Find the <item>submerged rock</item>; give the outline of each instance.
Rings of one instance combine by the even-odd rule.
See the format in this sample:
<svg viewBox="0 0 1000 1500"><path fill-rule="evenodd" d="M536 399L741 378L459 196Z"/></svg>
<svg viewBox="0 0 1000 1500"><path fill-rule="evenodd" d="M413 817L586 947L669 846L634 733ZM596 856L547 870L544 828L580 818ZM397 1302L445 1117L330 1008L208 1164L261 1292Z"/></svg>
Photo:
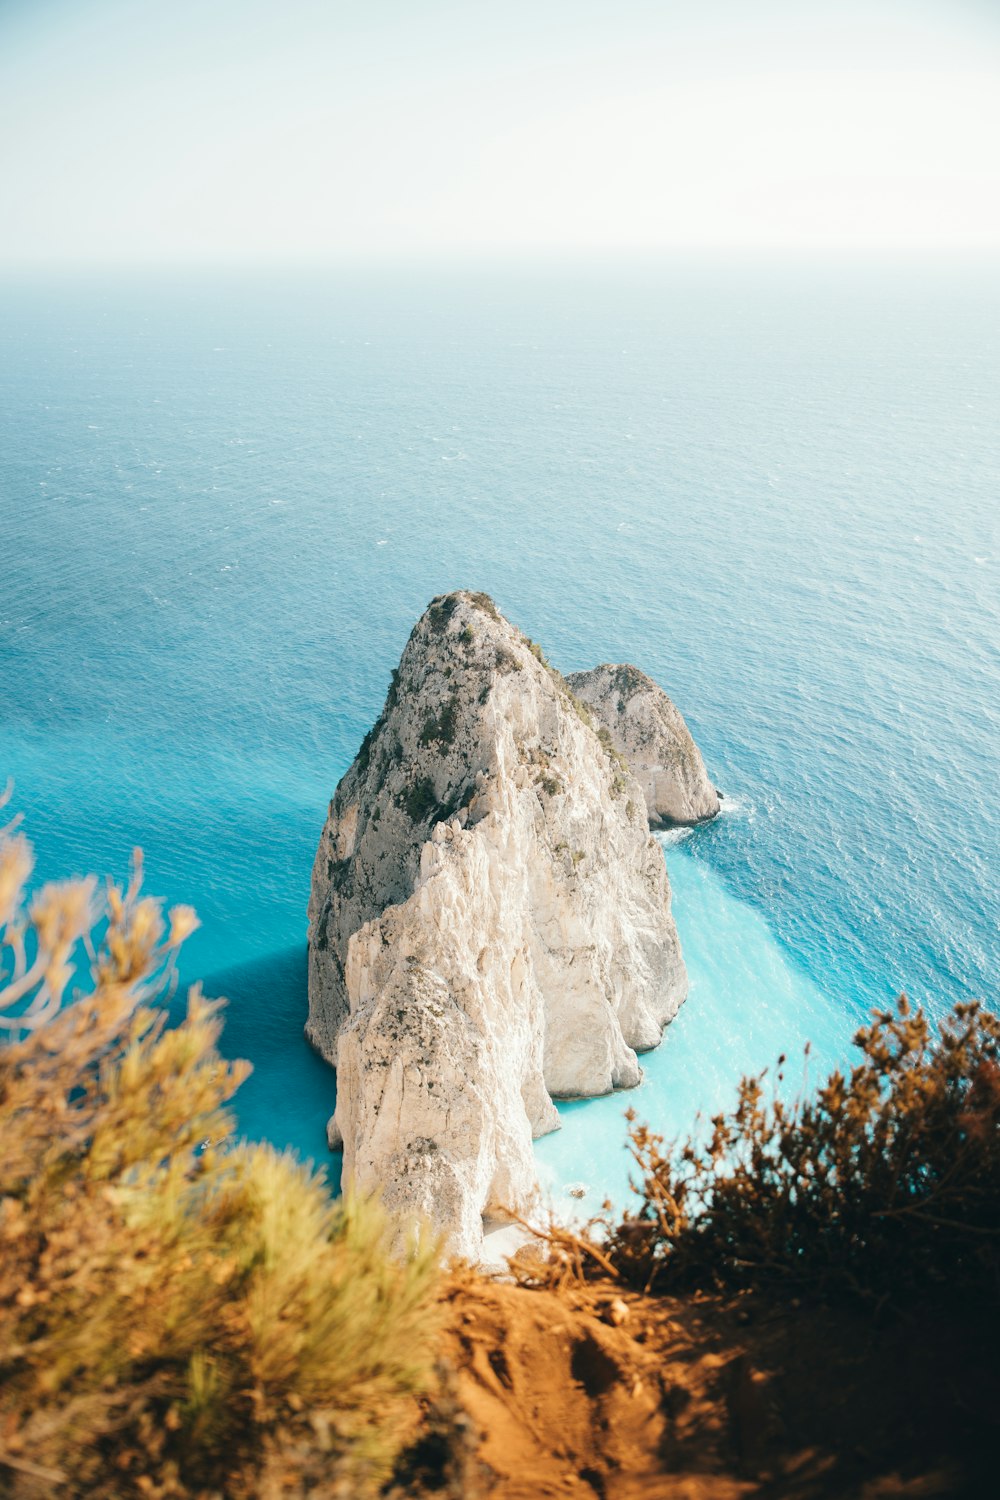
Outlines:
<svg viewBox="0 0 1000 1500"><path fill-rule="evenodd" d="M716 816L720 809L719 796L707 774L704 762L679 710L654 681L631 665L602 665L588 671L572 674L566 679L573 693L587 705L602 726L609 730L616 748L627 760L643 790L651 828L696 824Z"/></svg>
<svg viewBox="0 0 1000 1500"><path fill-rule="evenodd" d="M336 791L315 861L310 905L308 1037L339 1072L331 1140L343 1139L345 1181L380 1192L391 1211L423 1215L447 1234L451 1252L476 1257L481 1245L483 1220L528 1207L536 1185L531 1139L559 1125L552 1098L596 1095L640 1081L637 1051L654 1047L685 997L686 981L662 853L650 834L642 790L606 732L602 735L536 646L501 616L487 595L459 592L435 599L411 634L381 715Z"/></svg>

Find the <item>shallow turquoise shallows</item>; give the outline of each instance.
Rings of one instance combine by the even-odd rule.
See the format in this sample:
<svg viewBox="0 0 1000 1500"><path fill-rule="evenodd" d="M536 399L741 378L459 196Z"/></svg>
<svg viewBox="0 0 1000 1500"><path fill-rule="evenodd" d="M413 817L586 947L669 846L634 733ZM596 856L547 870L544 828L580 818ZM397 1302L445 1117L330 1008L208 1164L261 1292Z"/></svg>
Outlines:
<svg viewBox="0 0 1000 1500"><path fill-rule="evenodd" d="M326 1162L323 1125L333 1103L334 1077L303 1043L305 912L311 861L329 797L375 715L412 623L434 593L461 585L488 590L563 670L629 659L659 679L683 709L727 802L723 817L665 847L691 980L690 1000L633 1094L561 1107L565 1129L539 1144L540 1172L554 1198L582 1183L584 1209L625 1190L624 1107L672 1134L732 1097L737 1077L813 1040L810 1079L846 1054L857 1022L904 987L938 1013L961 996L992 996L997 966L1000 749L1000 479L996 422L1000 393L1000 288L984 265L671 269L625 264L585 268L7 282L0 293L0 780L11 774L43 876L125 871L133 844L145 846L150 889L196 905L204 924L187 951L185 975L230 998L225 1048L256 1066L239 1099L240 1128Z"/></svg>

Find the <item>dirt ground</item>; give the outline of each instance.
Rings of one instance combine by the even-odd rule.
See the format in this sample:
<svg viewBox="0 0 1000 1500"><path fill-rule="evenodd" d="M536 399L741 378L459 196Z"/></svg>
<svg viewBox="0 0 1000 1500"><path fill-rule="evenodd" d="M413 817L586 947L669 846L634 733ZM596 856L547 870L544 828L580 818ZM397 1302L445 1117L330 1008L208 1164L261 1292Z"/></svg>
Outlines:
<svg viewBox="0 0 1000 1500"><path fill-rule="evenodd" d="M457 1408L463 1412L471 1457L452 1480L451 1494L509 1500L734 1500L738 1497L790 1497L794 1500L987 1497L1000 1493L996 1470L1000 1384L995 1318L878 1320L857 1309L787 1302L772 1296L655 1298L624 1291L615 1281L571 1286L557 1294L470 1275L457 1277L448 1290L444 1352Z"/></svg>

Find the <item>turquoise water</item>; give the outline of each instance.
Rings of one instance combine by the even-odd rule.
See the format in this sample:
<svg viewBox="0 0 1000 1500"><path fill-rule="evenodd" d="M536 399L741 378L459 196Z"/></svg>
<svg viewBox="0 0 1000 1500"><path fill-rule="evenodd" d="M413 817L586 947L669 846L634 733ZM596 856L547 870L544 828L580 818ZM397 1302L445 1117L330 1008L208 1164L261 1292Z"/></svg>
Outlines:
<svg viewBox="0 0 1000 1500"><path fill-rule="evenodd" d="M539 1144L540 1165L555 1193L569 1180L621 1191L624 1105L672 1131L727 1097L740 1073L813 1038L816 1073L844 1053L859 1018L904 987L937 1012L961 996L992 995L996 971L1000 674L997 402L1000 397L1000 285L988 266L665 268L628 264L580 268L6 283L0 292L0 778L10 774L45 877L93 869L123 874L133 844L145 846L150 889L197 905L204 925L189 946L185 972L230 999L225 1048L256 1066L238 1101L241 1129L322 1158L334 1077L303 1044L305 907L311 860L329 796L373 718L413 621L433 594L458 585L487 589L563 670L630 659L661 681L680 704L730 805L724 817L666 849L692 985L690 1000L636 1094L564 1108L565 1130Z"/></svg>
<svg viewBox="0 0 1000 1500"><path fill-rule="evenodd" d="M785 1088L796 1092L825 1076L830 1064L843 1057L850 1030L850 1010L832 1004L775 936L763 911L734 897L710 863L690 857L671 838L666 849L675 909L689 975L689 999L670 1029L665 1046L643 1057L644 1078L638 1089L594 1100L560 1103L563 1129L538 1142L539 1178L545 1202L559 1212L596 1213L606 1195L621 1205L629 1199L629 1177L638 1177L625 1145L625 1111L630 1108L670 1139L698 1132L712 1114L732 1105L735 1081L747 1072L769 1071L773 1081L776 1060L786 1052ZM749 816L746 808L725 811L724 818ZM584 1190L582 1197L568 1194L569 1186ZM686 836L698 840L700 829Z"/></svg>

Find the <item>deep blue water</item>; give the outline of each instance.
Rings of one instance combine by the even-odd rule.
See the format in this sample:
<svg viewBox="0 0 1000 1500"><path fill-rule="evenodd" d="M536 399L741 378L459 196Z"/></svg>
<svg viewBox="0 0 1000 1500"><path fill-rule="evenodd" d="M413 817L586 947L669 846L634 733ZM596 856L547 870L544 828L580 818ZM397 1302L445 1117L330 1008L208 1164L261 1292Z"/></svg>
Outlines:
<svg viewBox="0 0 1000 1500"><path fill-rule="evenodd" d="M960 996L993 996L998 954L1000 639L1000 279L985 265L779 268L619 266L580 268L7 283L0 293L0 779L11 774L43 876L125 871L131 846L145 846L149 889L196 905L204 925L187 949L186 973L230 998L225 1048L256 1065L238 1101L241 1129L321 1157L334 1077L303 1044L305 907L312 856L329 796L375 714L412 623L434 593L459 585L487 589L563 670L629 659L660 680L684 711L731 810L666 850L692 982L690 1000L636 1094L565 1108L566 1128L538 1148L552 1190L577 1177L596 1191L622 1184L625 1104L672 1131L729 1095L739 1073L814 1038L813 1076L844 1053L859 1018L903 987L938 1013Z"/></svg>

